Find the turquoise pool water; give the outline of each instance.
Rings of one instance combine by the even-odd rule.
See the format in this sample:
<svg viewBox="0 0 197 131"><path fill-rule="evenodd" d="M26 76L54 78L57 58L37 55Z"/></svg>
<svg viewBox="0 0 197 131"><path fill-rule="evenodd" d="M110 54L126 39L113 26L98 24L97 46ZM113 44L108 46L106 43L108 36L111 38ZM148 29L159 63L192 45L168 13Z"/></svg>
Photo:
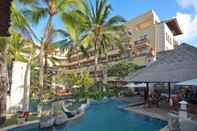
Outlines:
<svg viewBox="0 0 197 131"><path fill-rule="evenodd" d="M167 122L149 117L133 113L126 112L119 109L116 107L121 106L125 104L121 102L116 100L110 100L110 101L97 104L92 104L87 110L83 117L76 121L71 123L68 123L61 127L54 127L50 129L39 129L39 128L38 124L31 125L20 128L18 128L10 130L11 131L158 131L162 128L167 125Z"/></svg>

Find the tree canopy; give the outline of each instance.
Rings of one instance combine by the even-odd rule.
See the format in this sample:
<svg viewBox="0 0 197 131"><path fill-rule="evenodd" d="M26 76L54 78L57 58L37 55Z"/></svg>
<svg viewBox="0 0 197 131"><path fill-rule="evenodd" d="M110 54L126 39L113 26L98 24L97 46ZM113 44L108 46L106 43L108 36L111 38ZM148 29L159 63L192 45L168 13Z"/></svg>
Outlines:
<svg viewBox="0 0 197 131"><path fill-rule="evenodd" d="M122 61L118 63L113 65L109 65L108 68L108 76L111 77L109 76L114 77L124 77L130 73L135 72L140 69L144 67L135 64L129 61L123 60L125 61Z"/></svg>

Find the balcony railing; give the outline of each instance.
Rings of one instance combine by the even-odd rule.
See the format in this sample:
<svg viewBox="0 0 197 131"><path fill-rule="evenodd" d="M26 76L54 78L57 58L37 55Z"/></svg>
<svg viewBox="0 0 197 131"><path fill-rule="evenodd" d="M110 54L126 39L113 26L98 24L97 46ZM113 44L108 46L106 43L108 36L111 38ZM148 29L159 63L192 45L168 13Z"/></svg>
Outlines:
<svg viewBox="0 0 197 131"><path fill-rule="evenodd" d="M135 41L135 46L136 48L140 48L149 47L150 45L150 44L149 40L145 37L139 40Z"/></svg>

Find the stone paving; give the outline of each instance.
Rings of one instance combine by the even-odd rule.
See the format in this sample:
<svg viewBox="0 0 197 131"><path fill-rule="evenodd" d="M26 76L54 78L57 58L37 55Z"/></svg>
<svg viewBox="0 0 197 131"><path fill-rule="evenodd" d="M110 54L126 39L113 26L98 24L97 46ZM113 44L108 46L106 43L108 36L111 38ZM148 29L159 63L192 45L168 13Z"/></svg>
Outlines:
<svg viewBox="0 0 197 131"><path fill-rule="evenodd" d="M159 118L159 119L167 121L169 117L169 111L160 109L158 108L149 108L145 107L142 105L143 106L131 107L126 108L126 110L138 113L149 116L155 118Z"/></svg>
<svg viewBox="0 0 197 131"><path fill-rule="evenodd" d="M143 105L139 106L133 106L125 108L125 110L133 112L138 113L155 118L157 118L163 120L168 121L170 117L170 112L176 113L178 113L169 107L170 106L162 105L162 106L158 108L159 107L154 107L148 108ZM183 120L179 123L181 123L180 129L181 127L181 131L197 131L197 125L196 116L194 115L189 114L190 119L186 120ZM120 99L123 100L129 103L129 104L131 103L135 103L143 100L138 97L133 97L135 98L124 98ZM167 126L160 130L161 131L169 131L169 130L168 126Z"/></svg>

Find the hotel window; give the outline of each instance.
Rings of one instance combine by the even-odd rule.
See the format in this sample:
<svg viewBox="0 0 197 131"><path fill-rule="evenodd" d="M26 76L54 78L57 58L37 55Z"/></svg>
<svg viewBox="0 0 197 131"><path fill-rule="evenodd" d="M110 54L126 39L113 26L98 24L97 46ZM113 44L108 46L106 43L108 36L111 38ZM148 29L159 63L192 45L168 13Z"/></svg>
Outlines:
<svg viewBox="0 0 197 131"><path fill-rule="evenodd" d="M168 36L167 31L165 35L166 37L166 41L168 41Z"/></svg>
<svg viewBox="0 0 197 131"><path fill-rule="evenodd" d="M172 40L170 36L169 36L167 32L166 33L165 37L166 35L166 41L168 41L168 43L172 44Z"/></svg>

